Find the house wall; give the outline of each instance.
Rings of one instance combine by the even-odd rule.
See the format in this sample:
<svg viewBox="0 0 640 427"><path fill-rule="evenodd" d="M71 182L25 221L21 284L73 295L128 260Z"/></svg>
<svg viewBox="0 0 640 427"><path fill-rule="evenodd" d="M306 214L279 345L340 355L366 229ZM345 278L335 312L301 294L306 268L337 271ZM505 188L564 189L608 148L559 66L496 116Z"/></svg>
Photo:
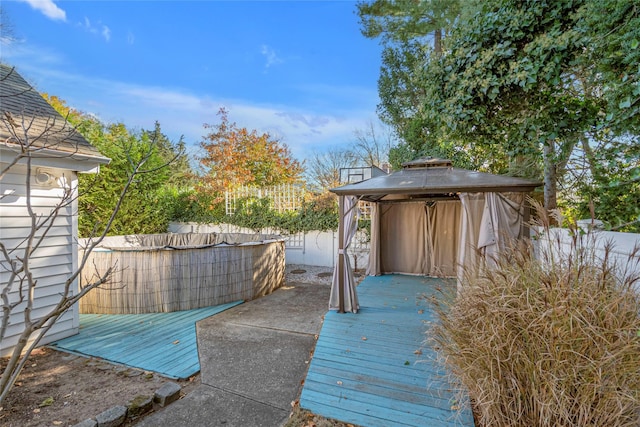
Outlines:
<svg viewBox="0 0 640 427"><path fill-rule="evenodd" d="M34 277L37 281L32 319L38 319L51 310L60 300L60 295L64 289L64 283L77 266L77 218L77 203L73 202L62 209L53 226L29 260L29 265ZM25 179L27 167L17 164L0 181L0 241L10 252L13 258L23 250L26 236L32 231L31 220L28 214ZM59 205L63 193L62 184L77 188L77 177L75 173L68 170L52 168L41 168L56 178L43 184L37 182L33 175L31 179L31 203L35 212L40 216L49 215L55 206ZM77 304L65 313L39 343L44 344L78 333L79 324ZM24 302L13 309L6 335L0 343L0 357L10 354L24 328ZM10 277L5 259L0 258L0 292L6 287ZM8 295L11 302L17 301L20 296L15 283ZM77 292L77 285L73 284L71 292ZM42 231L38 231L38 236L42 236ZM2 169L7 165L1 164Z"/></svg>

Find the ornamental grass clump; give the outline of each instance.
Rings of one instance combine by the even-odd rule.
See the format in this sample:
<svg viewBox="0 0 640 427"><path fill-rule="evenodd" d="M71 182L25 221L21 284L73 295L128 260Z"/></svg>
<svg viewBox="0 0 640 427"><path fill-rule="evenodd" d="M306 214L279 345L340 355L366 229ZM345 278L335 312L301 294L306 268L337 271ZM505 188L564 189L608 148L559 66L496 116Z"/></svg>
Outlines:
<svg viewBox="0 0 640 427"><path fill-rule="evenodd" d="M557 230L544 227L534 251L521 248L504 252L495 259L495 266L466 274L455 298L449 303L435 303L441 320L430 330L429 337L445 364L468 393L478 426L640 426L640 300L636 287L640 285L637 274L640 251L636 248L626 261L616 260L613 246L608 243L598 246L597 236L574 229L569 234L570 244L563 244Z"/></svg>

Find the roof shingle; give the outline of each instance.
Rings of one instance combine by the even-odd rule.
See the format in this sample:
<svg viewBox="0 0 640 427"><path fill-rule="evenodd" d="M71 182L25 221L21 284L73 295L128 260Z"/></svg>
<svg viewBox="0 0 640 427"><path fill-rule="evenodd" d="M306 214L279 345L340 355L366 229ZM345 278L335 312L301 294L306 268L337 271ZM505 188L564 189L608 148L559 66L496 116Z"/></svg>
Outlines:
<svg viewBox="0 0 640 427"><path fill-rule="evenodd" d="M78 132L12 67L5 64L0 64L0 145L11 148L28 147L32 152L36 151L43 156L48 153L52 155L56 153L75 158L90 159L98 163L108 163L109 159L105 157Z"/></svg>

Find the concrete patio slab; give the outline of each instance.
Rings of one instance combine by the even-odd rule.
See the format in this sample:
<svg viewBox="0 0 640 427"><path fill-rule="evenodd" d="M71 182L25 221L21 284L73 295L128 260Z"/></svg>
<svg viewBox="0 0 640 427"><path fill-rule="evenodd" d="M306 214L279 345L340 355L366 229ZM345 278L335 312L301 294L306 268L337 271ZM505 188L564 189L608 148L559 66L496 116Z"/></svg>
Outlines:
<svg viewBox="0 0 640 427"><path fill-rule="evenodd" d="M219 322L209 323L207 328L200 328L198 335L199 339L202 383L219 388L287 410L291 408L291 402L296 399L301 390L301 381L304 379L315 343L315 336L277 330Z"/></svg>
<svg viewBox="0 0 640 427"><path fill-rule="evenodd" d="M203 330L210 329L208 325L212 322L224 321L238 325L252 326L308 334L316 334L321 330L322 318L328 309L330 287L326 285L303 283L289 283L268 296L248 302L232 310L228 310L213 317L204 320L199 323L199 327Z"/></svg>
<svg viewBox="0 0 640 427"><path fill-rule="evenodd" d="M203 427L223 426L228 427L241 426L274 427L283 423L291 410L285 410L209 386L201 385L182 399L172 404L164 410L142 420L135 426L140 427L178 426Z"/></svg>
<svg viewBox="0 0 640 427"><path fill-rule="evenodd" d="M299 396L324 315L327 311L330 289L329 285L295 283L288 284L269 295L237 306L217 315L198 322L196 328L201 371L201 385L183 399L144 419L138 425L145 427L182 426L279 426L286 420L291 410L291 403Z"/></svg>

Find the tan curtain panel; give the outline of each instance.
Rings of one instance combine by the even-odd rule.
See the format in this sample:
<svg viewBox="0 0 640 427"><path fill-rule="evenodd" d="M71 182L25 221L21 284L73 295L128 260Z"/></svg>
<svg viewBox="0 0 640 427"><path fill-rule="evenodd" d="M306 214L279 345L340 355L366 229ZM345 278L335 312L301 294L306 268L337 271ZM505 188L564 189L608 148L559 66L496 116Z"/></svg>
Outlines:
<svg viewBox="0 0 640 427"><path fill-rule="evenodd" d="M427 221L424 203L395 203L393 204L383 204L380 208L380 253L381 273L386 274L396 273L417 274L427 274L427 254L426 250L427 228Z"/></svg>
<svg viewBox="0 0 640 427"><path fill-rule="evenodd" d="M461 206L459 201L440 201L436 202L416 202L385 204L378 205L378 210L372 217L372 227L371 252L368 274L389 274L394 273L451 277L456 275L456 263L458 251Z"/></svg>
<svg viewBox="0 0 640 427"><path fill-rule="evenodd" d="M439 201L433 206L428 208L429 222L430 227L429 234L431 238L430 257L430 262L428 275L436 277L455 277L456 273L460 228L461 204L459 200L453 201Z"/></svg>
<svg viewBox="0 0 640 427"><path fill-rule="evenodd" d="M457 277L460 284L465 268L476 268L505 246L508 241L520 237L525 209L525 193L461 193L458 200L423 202L381 202L372 205L370 254L367 275L374 275L398 273L442 277Z"/></svg>
<svg viewBox="0 0 640 427"><path fill-rule="evenodd" d="M461 193L459 196L461 203L460 234L457 260L458 278L458 286L460 286L466 268L473 268L478 265L480 259L478 251L478 238L480 231L480 226L485 204L485 193Z"/></svg>
<svg viewBox="0 0 640 427"><path fill-rule="evenodd" d="M503 250L513 241L519 238L521 231L522 221L524 213L524 205L525 197L523 193L486 193L486 201L483 212L478 239L478 248L482 253L487 265L493 265L495 256L498 252Z"/></svg>

